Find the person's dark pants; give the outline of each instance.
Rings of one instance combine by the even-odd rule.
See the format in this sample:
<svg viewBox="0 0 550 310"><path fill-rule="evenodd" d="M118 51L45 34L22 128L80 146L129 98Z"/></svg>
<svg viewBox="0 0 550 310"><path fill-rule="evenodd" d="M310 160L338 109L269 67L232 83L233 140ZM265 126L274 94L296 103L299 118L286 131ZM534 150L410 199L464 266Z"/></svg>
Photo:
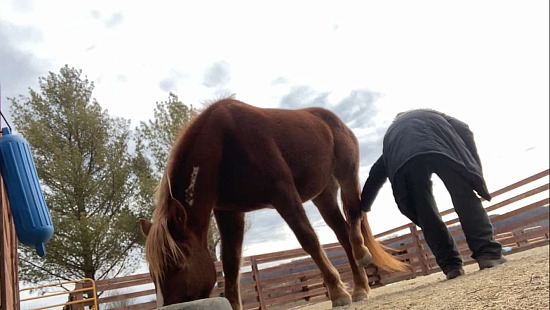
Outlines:
<svg viewBox="0 0 550 310"><path fill-rule="evenodd" d="M457 171L455 167L451 166L448 159L436 156L420 156L410 161L402 170L401 174L407 187L407 205L400 205L401 212L422 229L426 241L434 255L438 264L444 273L462 266L462 259L455 242L440 215L432 191L431 175L435 172L443 182L451 196L452 202L455 210L458 215L468 245L472 253L472 258L476 259L483 258L497 259L501 257L501 244L495 241L493 237L493 228L488 216L479 199L473 190L471 183Z"/></svg>

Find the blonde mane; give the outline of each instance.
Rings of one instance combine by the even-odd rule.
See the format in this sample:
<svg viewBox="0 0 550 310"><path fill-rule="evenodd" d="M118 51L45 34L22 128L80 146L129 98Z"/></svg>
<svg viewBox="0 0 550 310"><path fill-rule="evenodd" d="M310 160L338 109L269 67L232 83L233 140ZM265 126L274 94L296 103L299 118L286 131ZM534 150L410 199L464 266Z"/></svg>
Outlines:
<svg viewBox="0 0 550 310"><path fill-rule="evenodd" d="M185 258L170 233L168 228L169 208L171 200L174 200L183 208L180 202L173 197L169 176L166 172L155 192L156 200L156 206L152 214L153 222L148 235L145 246L147 260L149 264L149 269L152 277L162 282L165 276L163 272L170 261L177 262L184 265Z"/></svg>
<svg viewBox="0 0 550 310"><path fill-rule="evenodd" d="M155 208L152 215L152 225L146 239L145 250L151 276L155 279L162 281L165 276L163 272L170 261L178 263L181 265L185 264L185 258L169 231L168 226L168 221L170 214L169 209L173 200L181 207L184 208L180 201L174 197L172 190L170 178L176 159L179 157L171 151L168 157L167 163L164 174L161 181L157 187L155 193ZM190 121L182 125L175 139L174 144L172 149L180 149L185 140L185 134L190 126L197 119L198 113L192 117Z"/></svg>

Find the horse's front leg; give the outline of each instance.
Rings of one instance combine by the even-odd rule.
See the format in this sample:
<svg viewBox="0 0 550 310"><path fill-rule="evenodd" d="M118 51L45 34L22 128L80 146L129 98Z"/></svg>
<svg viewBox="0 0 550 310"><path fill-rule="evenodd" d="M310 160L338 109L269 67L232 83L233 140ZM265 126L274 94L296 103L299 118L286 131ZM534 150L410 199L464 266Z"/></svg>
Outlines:
<svg viewBox="0 0 550 310"><path fill-rule="evenodd" d="M221 256L225 280L225 295L234 310L238 310L242 309L242 304L239 287L239 275L242 252L242 248L245 223L245 212L214 211L214 213L219 230L221 239Z"/></svg>
<svg viewBox="0 0 550 310"><path fill-rule="evenodd" d="M273 205L292 230L304 250L310 255L320 270L333 307L337 307L351 304L352 299L341 280L338 270L332 265L321 245L309 221L303 208L298 194L292 195L292 190L282 190L274 201ZM284 193L291 194L284 198Z"/></svg>

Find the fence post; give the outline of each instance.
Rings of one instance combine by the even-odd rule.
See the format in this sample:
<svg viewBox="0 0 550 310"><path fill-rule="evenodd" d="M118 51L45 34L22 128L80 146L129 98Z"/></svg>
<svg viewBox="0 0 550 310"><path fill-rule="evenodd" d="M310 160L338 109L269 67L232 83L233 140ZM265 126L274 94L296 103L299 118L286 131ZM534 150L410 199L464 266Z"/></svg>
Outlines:
<svg viewBox="0 0 550 310"><path fill-rule="evenodd" d="M7 194L4 189L4 182L0 175L0 203L1 207L0 214L0 294L0 309L12 309L16 310L20 309L19 287L18 268L18 256L17 252L18 242L10 209Z"/></svg>
<svg viewBox="0 0 550 310"><path fill-rule="evenodd" d="M255 284L257 295L258 301L260 305L259 309L262 310L267 310L262 290L261 278L257 262L257 260L254 256L250 257L250 258L253 275L253 277Z"/></svg>
<svg viewBox="0 0 550 310"><path fill-rule="evenodd" d="M84 299L83 293L81 292L79 292L73 295L69 295L74 297L74 301L80 301ZM79 310L84 310L84 308L83 304L79 303L79 304L72 305L72 308L70 309ZM75 290L78 290L83 288L83 284L79 282L78 282L76 283L75 284Z"/></svg>
<svg viewBox="0 0 550 310"><path fill-rule="evenodd" d="M422 275L427 275L428 273L428 267L427 265L424 251L420 244L419 234L415 224L413 223L412 223L408 225L411 232L413 240L413 242L417 252L420 265L422 271Z"/></svg>

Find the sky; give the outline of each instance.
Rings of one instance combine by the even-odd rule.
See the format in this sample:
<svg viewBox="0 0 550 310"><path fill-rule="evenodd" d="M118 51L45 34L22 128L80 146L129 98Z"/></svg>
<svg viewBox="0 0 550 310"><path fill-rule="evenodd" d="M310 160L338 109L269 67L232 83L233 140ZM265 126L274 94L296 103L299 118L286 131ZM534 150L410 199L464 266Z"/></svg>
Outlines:
<svg viewBox="0 0 550 310"><path fill-rule="evenodd" d="M361 160L360 181L362 186L374 161L380 156L383 136L396 113L415 108L432 108L453 116L469 124L475 136L489 190L493 191L549 168L549 2L545 0L445 1L162 1L0 0L0 57L1 111L10 120L8 97L27 96L29 87L38 91L38 79L67 65L81 70L95 85L93 96L110 115L131 119L133 127L152 118L156 102L166 100L172 91L186 104L200 107L203 102L234 93L236 98L254 106L292 109L319 106L332 110L352 128L360 143ZM245 256L300 247L291 231L273 209L249 213L250 228L245 238ZM368 216L375 234L409 222L397 209L387 182ZM304 206L323 244L337 241L310 202ZM434 191L441 211L451 208L450 199L441 182L435 178Z"/></svg>

